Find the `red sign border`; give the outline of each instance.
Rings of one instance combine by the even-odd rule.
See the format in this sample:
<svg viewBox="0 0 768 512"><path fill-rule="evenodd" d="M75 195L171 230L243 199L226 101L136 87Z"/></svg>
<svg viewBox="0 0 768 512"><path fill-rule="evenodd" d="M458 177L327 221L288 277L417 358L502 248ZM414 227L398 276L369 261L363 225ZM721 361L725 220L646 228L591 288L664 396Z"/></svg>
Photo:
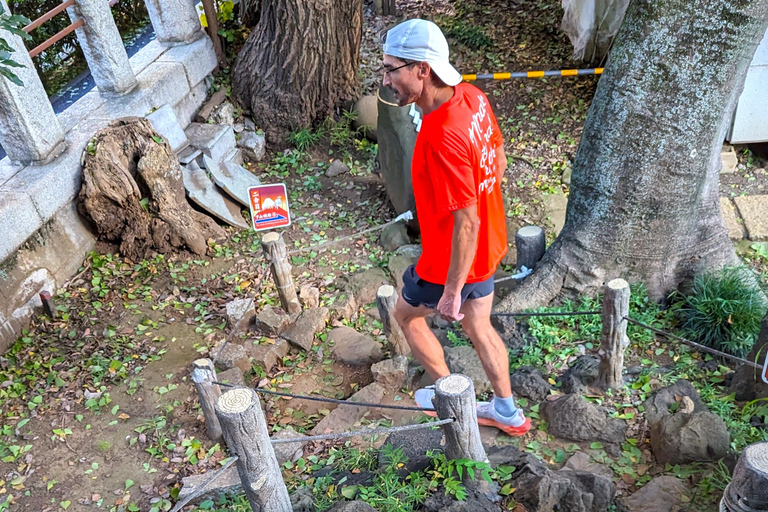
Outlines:
<svg viewBox="0 0 768 512"><path fill-rule="evenodd" d="M255 232L263 231L275 229L286 228L290 226L292 222L290 211L290 201L288 197L286 184L284 182L280 183L270 183L253 186L248 188L249 206L251 225ZM268 186L282 186L286 201L286 210L288 223L283 225L267 227L257 228L254 217L253 203L251 199L251 190L255 188L256 189Z"/></svg>
<svg viewBox="0 0 768 512"><path fill-rule="evenodd" d="M768 346L766 346L766 355L765 362L763 367L762 378L765 383L768 384Z"/></svg>

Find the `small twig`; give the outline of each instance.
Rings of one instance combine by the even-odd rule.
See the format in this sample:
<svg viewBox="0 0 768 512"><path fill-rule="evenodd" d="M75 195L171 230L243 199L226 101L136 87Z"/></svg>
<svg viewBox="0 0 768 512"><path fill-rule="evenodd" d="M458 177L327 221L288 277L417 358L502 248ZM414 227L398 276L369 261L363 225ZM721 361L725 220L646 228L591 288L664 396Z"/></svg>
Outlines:
<svg viewBox="0 0 768 512"><path fill-rule="evenodd" d="M533 169L537 171L539 171L538 170L532 161L526 157L512 154L513 155L508 155L508 158L510 158L518 160L523 162L527 164Z"/></svg>

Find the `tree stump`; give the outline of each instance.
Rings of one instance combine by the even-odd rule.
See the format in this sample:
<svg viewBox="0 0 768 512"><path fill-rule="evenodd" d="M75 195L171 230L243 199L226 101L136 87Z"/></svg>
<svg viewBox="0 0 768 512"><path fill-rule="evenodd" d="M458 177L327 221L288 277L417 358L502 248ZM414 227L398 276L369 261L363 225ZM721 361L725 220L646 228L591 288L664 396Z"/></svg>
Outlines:
<svg viewBox="0 0 768 512"><path fill-rule="evenodd" d="M94 224L98 239L119 243L120 254L135 261L145 260L152 252L167 253L187 249L198 255L205 255L207 248L207 240L225 238L225 232L213 219L192 209L186 200L179 162L167 142L158 136L145 118L127 117L113 121L90 140L82 155L83 184L78 197L78 211Z"/></svg>
<svg viewBox="0 0 768 512"><path fill-rule="evenodd" d="M516 255L516 267L519 272L524 266L532 270L544 255L546 248L546 243L544 230L540 227L531 225L520 228L515 235Z"/></svg>
<svg viewBox="0 0 768 512"><path fill-rule="evenodd" d="M446 455L450 460L467 459L482 462L488 461L482 442L477 421L475 392L472 380L467 376L460 374L452 374L437 380L435 387L434 407L440 419L454 418L455 422L443 426L446 440Z"/></svg>
<svg viewBox="0 0 768 512"><path fill-rule="evenodd" d="M285 244L281 234L276 232L272 232L265 234L261 241L262 247L266 257L270 265L282 306L285 311L294 318L301 312L301 308L295 288L291 272L292 267L287 259L287 252Z"/></svg>
<svg viewBox="0 0 768 512"><path fill-rule="evenodd" d="M389 285L382 285L377 292L376 302L383 326L384 332L389 342L392 352L397 355L410 356L411 351L404 334L394 317L394 312L398 298L397 292L393 286Z"/></svg>
<svg viewBox="0 0 768 512"><path fill-rule="evenodd" d="M599 353L601 360L596 385L603 389L616 389L623 386L624 353L629 344L629 340L626 334L627 324L625 318L629 313L630 286L624 279L614 279L605 285L602 312L602 326L601 347Z"/></svg>
<svg viewBox="0 0 768 512"><path fill-rule="evenodd" d="M193 369L191 378L195 385L198 395L199 402L204 415L206 428L209 437L213 442L218 443L223 440L221 427L215 413L215 404L221 393L219 386L213 383L216 381L216 372L213 362L209 359L199 359L193 362Z"/></svg>
<svg viewBox="0 0 768 512"><path fill-rule="evenodd" d="M727 512L768 511L768 441L748 446L743 452L734 470L731 483L726 487L720 507L721 511Z"/></svg>
<svg viewBox="0 0 768 512"><path fill-rule="evenodd" d="M220 396L215 407L216 414L222 427L223 433L228 449L239 457L237 464L238 472L242 481L242 486L250 502L253 511L268 512L287 512L292 510L290 499L269 437L266 421L256 392L249 388L235 388Z"/></svg>

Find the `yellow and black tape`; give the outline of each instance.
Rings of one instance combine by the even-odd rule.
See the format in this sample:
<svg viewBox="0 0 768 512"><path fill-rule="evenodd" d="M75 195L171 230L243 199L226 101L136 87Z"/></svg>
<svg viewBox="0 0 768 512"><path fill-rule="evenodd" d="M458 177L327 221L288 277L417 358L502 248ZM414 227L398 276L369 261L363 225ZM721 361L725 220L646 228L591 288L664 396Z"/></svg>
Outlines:
<svg viewBox="0 0 768 512"><path fill-rule="evenodd" d="M589 69L573 69L559 70L539 71L481 74L468 74L462 75L464 81L489 80L504 80L516 78L537 78L557 76L571 76L598 75L602 74L604 68L591 68Z"/></svg>

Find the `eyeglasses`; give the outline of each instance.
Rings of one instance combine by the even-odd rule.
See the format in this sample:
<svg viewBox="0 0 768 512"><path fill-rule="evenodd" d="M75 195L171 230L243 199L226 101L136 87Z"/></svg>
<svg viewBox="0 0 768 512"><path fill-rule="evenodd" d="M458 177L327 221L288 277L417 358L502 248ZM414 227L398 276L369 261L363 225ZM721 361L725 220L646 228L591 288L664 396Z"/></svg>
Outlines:
<svg viewBox="0 0 768 512"><path fill-rule="evenodd" d="M413 64L417 64L417 62L409 62L407 63L402 65L394 68L390 68L384 67L383 69L383 73L386 74L390 74L402 68L413 65Z"/></svg>

